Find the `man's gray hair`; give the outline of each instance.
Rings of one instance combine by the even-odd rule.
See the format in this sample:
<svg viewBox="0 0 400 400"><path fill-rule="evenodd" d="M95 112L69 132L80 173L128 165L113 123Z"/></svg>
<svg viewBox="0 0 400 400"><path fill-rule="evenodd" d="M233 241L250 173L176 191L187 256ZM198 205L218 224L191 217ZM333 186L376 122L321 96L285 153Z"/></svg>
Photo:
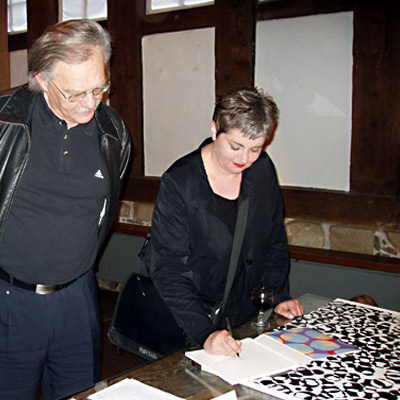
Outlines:
<svg viewBox="0 0 400 400"><path fill-rule="evenodd" d="M65 21L51 26L47 28L43 35L36 40L28 51L28 80L29 88L34 91L40 91L41 89L35 77L40 72L44 80L51 80L56 64L61 61L72 64L83 62L90 58L93 53L94 47L100 47L103 51L105 67L111 56L111 39L109 33L102 28L100 24L94 21L85 19Z"/></svg>

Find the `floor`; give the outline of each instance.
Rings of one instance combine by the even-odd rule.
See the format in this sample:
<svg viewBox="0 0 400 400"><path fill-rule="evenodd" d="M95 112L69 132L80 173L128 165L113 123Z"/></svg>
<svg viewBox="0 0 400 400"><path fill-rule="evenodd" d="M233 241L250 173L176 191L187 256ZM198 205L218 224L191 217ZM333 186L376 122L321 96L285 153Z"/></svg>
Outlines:
<svg viewBox="0 0 400 400"><path fill-rule="evenodd" d="M108 379L140 365L144 364L146 360L134 354L124 351L118 353L116 346L109 341L107 337L107 332L112 319L118 293L108 290L100 289L99 294L100 308L102 324L102 355L101 380Z"/></svg>

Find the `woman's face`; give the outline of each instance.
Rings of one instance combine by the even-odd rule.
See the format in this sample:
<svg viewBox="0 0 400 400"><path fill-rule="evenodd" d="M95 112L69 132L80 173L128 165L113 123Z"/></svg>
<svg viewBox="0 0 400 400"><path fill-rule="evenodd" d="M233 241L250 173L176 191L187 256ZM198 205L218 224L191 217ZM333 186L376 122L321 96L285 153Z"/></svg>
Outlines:
<svg viewBox="0 0 400 400"><path fill-rule="evenodd" d="M256 161L264 147L265 141L265 137L260 137L252 140L250 137L244 137L242 132L238 129L232 129L225 133L220 133L217 137L215 123L212 121L211 129L216 160L219 166L225 173L232 174L238 174L251 166Z"/></svg>

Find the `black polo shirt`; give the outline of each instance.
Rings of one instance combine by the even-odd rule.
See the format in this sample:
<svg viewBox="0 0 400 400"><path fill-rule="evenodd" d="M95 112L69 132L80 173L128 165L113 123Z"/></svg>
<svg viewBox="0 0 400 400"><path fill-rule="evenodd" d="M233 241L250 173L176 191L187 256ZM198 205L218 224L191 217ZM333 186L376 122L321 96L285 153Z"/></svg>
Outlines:
<svg viewBox="0 0 400 400"><path fill-rule="evenodd" d="M99 139L94 118L88 124L80 124L68 130L65 122L56 117L48 107L44 97L40 94L33 113L31 133L31 151L28 162L15 196L0 249L0 266L9 273L18 279L28 283L61 284L76 278L91 268L96 257L98 244L97 239L98 224L106 197L107 185L106 169L101 160Z"/></svg>

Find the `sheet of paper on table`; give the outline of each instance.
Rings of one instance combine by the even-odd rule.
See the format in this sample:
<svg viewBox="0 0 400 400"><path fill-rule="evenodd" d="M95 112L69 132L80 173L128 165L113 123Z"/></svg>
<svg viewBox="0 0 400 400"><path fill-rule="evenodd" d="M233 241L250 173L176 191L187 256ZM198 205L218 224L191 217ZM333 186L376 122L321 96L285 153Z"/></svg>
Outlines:
<svg viewBox="0 0 400 400"><path fill-rule="evenodd" d="M272 375L286 371L307 364L310 360L310 358L282 344L275 340L263 337L259 337L255 339L247 338L242 340L242 350L239 357L221 356L210 355L203 350L190 351L185 353L186 356L202 366L203 370L218 376L233 386L244 380L264 375Z"/></svg>
<svg viewBox="0 0 400 400"><path fill-rule="evenodd" d="M134 379L127 378L125 379L89 396L88 399L93 400L183 400L183 399L143 383Z"/></svg>
<svg viewBox="0 0 400 400"><path fill-rule="evenodd" d="M237 400L237 396L235 391L233 390L231 391L226 393L218 396L216 397L214 397L214 399L223 400Z"/></svg>

